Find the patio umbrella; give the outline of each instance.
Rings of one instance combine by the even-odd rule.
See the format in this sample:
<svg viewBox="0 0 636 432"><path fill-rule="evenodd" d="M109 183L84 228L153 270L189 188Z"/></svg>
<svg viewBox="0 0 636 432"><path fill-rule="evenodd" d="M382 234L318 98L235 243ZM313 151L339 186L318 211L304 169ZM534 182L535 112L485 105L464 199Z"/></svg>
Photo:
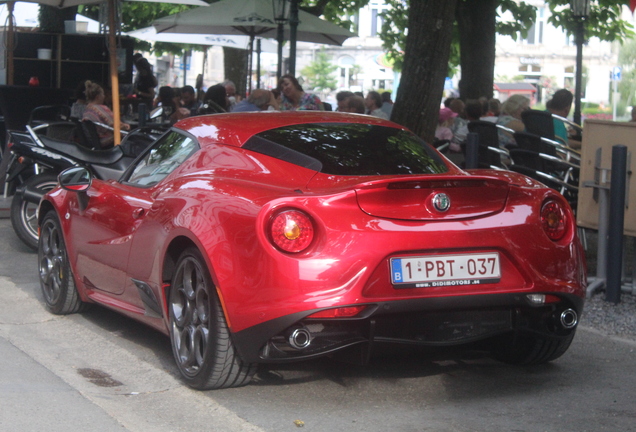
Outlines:
<svg viewBox="0 0 636 432"><path fill-rule="evenodd" d="M116 42L115 9L117 2L123 0L21 0L30 3L35 3L62 8L74 6L101 3L107 3L108 7L108 38L111 85L113 92L118 92L119 84L117 69ZM7 46L8 46L7 55L8 84L12 86L13 68L13 36L14 32L13 23L13 16L14 2L0 2L7 4L8 15ZM120 109L118 97L112 97L114 120L114 133L115 145L120 144ZM201 0L124 0L127 1L140 1L192 5L199 6L207 6L207 3Z"/></svg>
<svg viewBox="0 0 636 432"><path fill-rule="evenodd" d="M215 46L230 47L240 49L249 49L249 36L241 35L221 35L177 33L157 33L156 28L152 26L127 32L126 35L142 40L164 42L210 46ZM262 51L266 52L277 53L277 44L273 41L265 39L262 42Z"/></svg>
<svg viewBox="0 0 636 432"><path fill-rule="evenodd" d="M276 38L278 26L275 22L273 8L271 0L222 0L203 8L196 8L173 15L157 19L152 23L159 33L185 33L208 34L245 35L250 36L249 58L251 58L254 37ZM299 22L296 40L300 41L334 45L341 45L347 39L356 35L345 29L321 19L304 11L299 11ZM289 29L285 38L289 39Z"/></svg>
<svg viewBox="0 0 636 432"><path fill-rule="evenodd" d="M157 19L152 23L159 33L186 33L209 34L246 35L252 37L276 38L278 26L274 20L273 9L271 0L222 0L203 8L196 8L173 15ZM334 45L341 45L347 38L355 36L352 32L303 11L299 11L299 17L300 23L297 30L297 41Z"/></svg>
<svg viewBox="0 0 636 432"><path fill-rule="evenodd" d="M152 41L209 46L218 46L249 50L251 41L249 36L241 35L218 35L198 34L176 33L157 33L156 29L152 26L125 33L129 36L148 41ZM257 54L259 57L261 52L277 53L277 43L267 39L262 39L260 45L260 50ZM185 70L184 72L184 84L185 82ZM258 73L260 76L260 67Z"/></svg>

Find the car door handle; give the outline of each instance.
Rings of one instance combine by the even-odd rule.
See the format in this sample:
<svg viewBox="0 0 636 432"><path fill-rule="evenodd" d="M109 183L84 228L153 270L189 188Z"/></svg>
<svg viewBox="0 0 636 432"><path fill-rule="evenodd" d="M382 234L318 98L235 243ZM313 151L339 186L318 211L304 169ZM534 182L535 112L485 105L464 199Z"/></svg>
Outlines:
<svg viewBox="0 0 636 432"><path fill-rule="evenodd" d="M138 208L132 211L134 212L132 214L133 218L137 219L141 217L145 214L145 210L142 208Z"/></svg>

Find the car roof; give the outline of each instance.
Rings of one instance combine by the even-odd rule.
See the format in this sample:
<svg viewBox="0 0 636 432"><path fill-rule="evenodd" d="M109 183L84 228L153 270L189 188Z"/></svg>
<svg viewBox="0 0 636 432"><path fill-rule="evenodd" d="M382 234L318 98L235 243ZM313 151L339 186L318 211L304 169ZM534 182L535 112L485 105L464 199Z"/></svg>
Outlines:
<svg viewBox="0 0 636 432"><path fill-rule="evenodd" d="M228 144L240 147L251 137L256 134L271 129L298 124L315 123L356 123L385 126L404 129L399 125L373 116L335 112L313 111L288 111L282 112L270 111L262 112L249 112L218 114L190 117L182 120L175 124L175 127L183 130L195 136L201 145L220 143Z"/></svg>

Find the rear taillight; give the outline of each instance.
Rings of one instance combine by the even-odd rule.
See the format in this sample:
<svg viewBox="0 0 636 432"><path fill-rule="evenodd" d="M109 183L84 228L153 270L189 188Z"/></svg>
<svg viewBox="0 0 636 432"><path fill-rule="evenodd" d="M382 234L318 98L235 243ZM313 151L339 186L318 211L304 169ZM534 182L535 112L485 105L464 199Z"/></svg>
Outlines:
<svg viewBox="0 0 636 432"><path fill-rule="evenodd" d="M297 210L287 210L279 213L273 218L270 227L270 233L272 241L278 248L285 252L294 253L302 252L310 246L314 237L314 227L311 218L306 214Z"/></svg>
<svg viewBox="0 0 636 432"><path fill-rule="evenodd" d="M348 306L350 307L345 307L330 309L319 312L313 314L308 316L307 318L347 318L354 317L367 307L365 306Z"/></svg>
<svg viewBox="0 0 636 432"><path fill-rule="evenodd" d="M567 231L567 220L566 213L562 205L556 201L550 200L544 204L541 210L541 221L543 229L549 238L554 241L558 241L564 237Z"/></svg>

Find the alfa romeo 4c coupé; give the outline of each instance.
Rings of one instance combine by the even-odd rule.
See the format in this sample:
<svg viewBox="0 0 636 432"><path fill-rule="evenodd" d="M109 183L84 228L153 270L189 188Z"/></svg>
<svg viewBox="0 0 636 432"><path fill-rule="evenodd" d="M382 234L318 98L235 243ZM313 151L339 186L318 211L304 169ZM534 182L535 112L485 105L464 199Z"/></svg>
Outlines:
<svg viewBox="0 0 636 432"><path fill-rule="evenodd" d="M482 341L496 359L513 364L539 364L561 357L573 339L585 296L585 263L571 208L559 193L530 178L509 171L462 170L409 131L396 124L369 116L316 112L201 115L180 121L136 159L117 181L98 181L85 168L72 168L60 174L60 186L48 193L39 205L39 273L47 309L56 314L76 313L95 302L142 322L169 336L177 366L187 384L200 390L247 385L259 363L296 361L330 355L367 360L376 344L456 345Z"/></svg>

